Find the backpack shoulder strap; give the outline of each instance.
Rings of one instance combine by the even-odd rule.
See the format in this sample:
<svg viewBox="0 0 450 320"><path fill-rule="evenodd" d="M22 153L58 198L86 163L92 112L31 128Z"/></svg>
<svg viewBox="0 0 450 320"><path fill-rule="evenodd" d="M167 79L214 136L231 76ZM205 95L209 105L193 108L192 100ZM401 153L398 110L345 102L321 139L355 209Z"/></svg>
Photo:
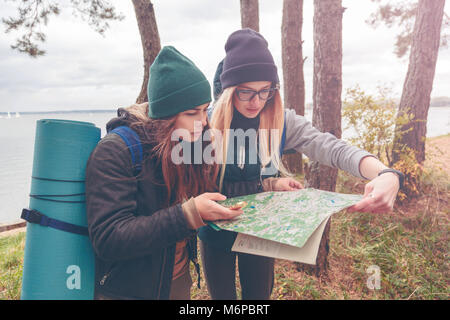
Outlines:
<svg viewBox="0 0 450 320"><path fill-rule="evenodd" d="M114 133L118 135L123 139L127 146L130 152L133 166L135 171L135 175L139 174L142 168L143 156L143 151L141 143L139 137L135 131L130 128L126 126L120 126L109 132Z"/></svg>

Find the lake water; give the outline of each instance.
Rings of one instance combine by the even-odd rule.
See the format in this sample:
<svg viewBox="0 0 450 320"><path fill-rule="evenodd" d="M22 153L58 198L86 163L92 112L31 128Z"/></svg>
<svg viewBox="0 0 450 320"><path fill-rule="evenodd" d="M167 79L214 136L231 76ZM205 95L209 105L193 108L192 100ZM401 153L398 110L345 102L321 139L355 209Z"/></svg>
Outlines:
<svg viewBox="0 0 450 320"><path fill-rule="evenodd" d="M107 112L84 112L62 113L40 114L26 114L16 117L13 113L9 119L3 114L0 120L0 145L1 149L0 158L0 224L14 222L20 219L22 208L28 207L29 201L28 195L30 190L33 155L36 124L36 121L40 119L59 119L83 121L93 123L102 130L102 136L105 136L105 126L108 120L116 115L116 111L109 111ZM427 136L432 137L450 133L450 107L442 107L440 108L430 108L428 117ZM311 121L311 110L307 110L306 117ZM343 136L346 137L345 131Z"/></svg>

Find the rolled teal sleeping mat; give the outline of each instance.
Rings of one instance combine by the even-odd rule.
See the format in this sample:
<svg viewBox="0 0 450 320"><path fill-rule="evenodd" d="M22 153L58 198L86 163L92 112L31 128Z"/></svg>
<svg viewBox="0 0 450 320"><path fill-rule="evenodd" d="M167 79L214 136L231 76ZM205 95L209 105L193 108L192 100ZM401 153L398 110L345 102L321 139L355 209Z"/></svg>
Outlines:
<svg viewBox="0 0 450 320"><path fill-rule="evenodd" d="M101 131L92 123L64 120L45 119L37 121L29 208L36 210L50 218L83 227L87 227L85 200L85 171L87 160L100 139ZM93 299L94 289L94 253L88 236L60 230L55 228L34 223L27 223L22 285L21 299L49 299L80 300Z"/></svg>

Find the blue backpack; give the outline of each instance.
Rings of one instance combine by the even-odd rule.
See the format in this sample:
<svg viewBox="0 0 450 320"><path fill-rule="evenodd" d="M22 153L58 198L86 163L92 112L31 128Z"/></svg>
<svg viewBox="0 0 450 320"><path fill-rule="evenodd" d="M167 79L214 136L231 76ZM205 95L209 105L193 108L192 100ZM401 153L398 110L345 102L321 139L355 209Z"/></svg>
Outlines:
<svg viewBox="0 0 450 320"><path fill-rule="evenodd" d="M142 169L143 155L143 151L141 143L138 134L130 128L126 126L120 126L110 131L108 134L113 133L117 134L123 139L127 146L131 154L132 163L134 170L135 177L139 174Z"/></svg>

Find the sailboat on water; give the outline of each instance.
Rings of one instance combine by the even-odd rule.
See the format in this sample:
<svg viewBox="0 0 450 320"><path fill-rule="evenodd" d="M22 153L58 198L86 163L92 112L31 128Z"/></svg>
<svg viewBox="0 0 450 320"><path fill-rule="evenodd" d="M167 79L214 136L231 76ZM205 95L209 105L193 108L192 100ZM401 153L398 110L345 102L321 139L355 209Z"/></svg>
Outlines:
<svg viewBox="0 0 450 320"><path fill-rule="evenodd" d="M13 118L13 114L12 116L11 112L8 111L6 115L4 117L1 115L0 114L0 118L10 119ZM15 112L14 117L16 118L20 118L21 116L19 112Z"/></svg>
<svg viewBox="0 0 450 320"><path fill-rule="evenodd" d="M11 111L10 113L8 110L7 115L4 116L4 118L9 119L13 118L13 114L12 116ZM15 112L14 117L16 118L20 118L21 116L19 112ZM0 116L0 118L3 118L3 116Z"/></svg>

